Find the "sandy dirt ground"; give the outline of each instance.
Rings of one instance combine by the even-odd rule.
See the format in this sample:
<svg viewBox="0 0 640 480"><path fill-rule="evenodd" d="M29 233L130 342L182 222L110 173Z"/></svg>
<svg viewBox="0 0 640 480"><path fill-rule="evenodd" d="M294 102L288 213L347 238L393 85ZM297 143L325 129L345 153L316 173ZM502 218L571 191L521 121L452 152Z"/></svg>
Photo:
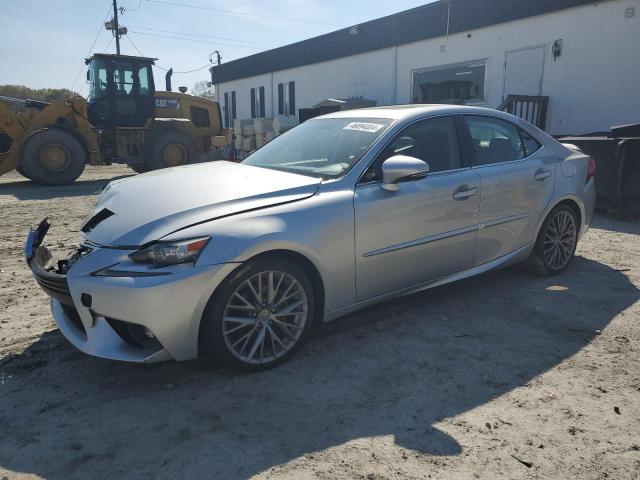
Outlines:
<svg viewBox="0 0 640 480"><path fill-rule="evenodd" d="M267 373L244 375L200 363L136 366L95 359L75 351L54 327L45 295L38 289L21 256L27 227L48 214L53 224L46 244L60 250L78 244L77 228L108 180L132 173L124 167L89 168L77 185L59 188L36 188L14 173L0 178L0 478L241 479L252 477L263 479L635 479L640 478L640 360L638 353L640 306L640 225L600 216L580 247L574 264L563 276L552 279L539 278L511 268L380 305L321 328L317 336L288 364Z"/></svg>

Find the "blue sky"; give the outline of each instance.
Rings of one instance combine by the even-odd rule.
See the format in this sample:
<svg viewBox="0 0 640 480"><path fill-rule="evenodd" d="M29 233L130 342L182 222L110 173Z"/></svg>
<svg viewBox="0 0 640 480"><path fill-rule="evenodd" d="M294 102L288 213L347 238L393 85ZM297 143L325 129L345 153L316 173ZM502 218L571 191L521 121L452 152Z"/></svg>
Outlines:
<svg viewBox="0 0 640 480"><path fill-rule="evenodd" d="M130 29L130 39L144 55L159 58L158 65L178 71L186 71L207 65L210 52L221 50L224 62L283 45L428 3L432 0L369 0L365 1L332 0L119 0L119 5L126 9L120 23ZM111 19L110 0L0 0L0 84L21 84L36 88L73 88L86 95L84 59L100 30L93 52L115 52L115 42L103 26L104 20ZM197 80L208 80L208 70L193 73L174 75L174 86L183 85L191 88ZM139 55L132 44L124 37L121 42L122 54ZM162 85L163 72L155 70L156 84ZM175 4L186 4L205 8L192 8ZM191 41L175 39L168 36L192 39Z"/></svg>

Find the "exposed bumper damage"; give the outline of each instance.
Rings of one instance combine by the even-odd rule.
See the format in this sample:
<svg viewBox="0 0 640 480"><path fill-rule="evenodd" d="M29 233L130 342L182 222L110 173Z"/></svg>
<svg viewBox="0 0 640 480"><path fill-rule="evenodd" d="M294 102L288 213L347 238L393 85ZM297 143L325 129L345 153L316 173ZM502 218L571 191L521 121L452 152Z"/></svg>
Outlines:
<svg viewBox="0 0 640 480"><path fill-rule="evenodd" d="M151 273L134 269L127 256L131 251L87 245L81 247L67 259L57 260L42 244L50 223L45 219L36 230L30 230L25 248L26 260L38 284L51 298L51 310L58 328L73 345L84 353L101 358L140 363L154 363L172 359L185 361L198 356L198 330L204 309L211 294L219 283L236 265L180 266Z"/></svg>

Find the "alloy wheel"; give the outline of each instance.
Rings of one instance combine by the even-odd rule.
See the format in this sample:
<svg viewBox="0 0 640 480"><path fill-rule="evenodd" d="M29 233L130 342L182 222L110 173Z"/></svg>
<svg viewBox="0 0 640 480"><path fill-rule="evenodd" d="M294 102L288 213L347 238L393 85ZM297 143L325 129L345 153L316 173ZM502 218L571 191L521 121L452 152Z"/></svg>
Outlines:
<svg viewBox="0 0 640 480"><path fill-rule="evenodd" d="M554 270L560 270L567 266L571 259L575 250L577 239L577 232L575 218L568 212L563 210L559 212L550 219L545 234L543 246L544 258L548 266Z"/></svg>
<svg viewBox="0 0 640 480"><path fill-rule="evenodd" d="M304 331L308 318L308 301L307 294L301 283L291 274L284 272L271 270L258 273L247 279L233 292L226 304L222 321L222 331L225 344L231 353L240 361L254 365L266 364L276 360L287 354L297 343Z"/></svg>

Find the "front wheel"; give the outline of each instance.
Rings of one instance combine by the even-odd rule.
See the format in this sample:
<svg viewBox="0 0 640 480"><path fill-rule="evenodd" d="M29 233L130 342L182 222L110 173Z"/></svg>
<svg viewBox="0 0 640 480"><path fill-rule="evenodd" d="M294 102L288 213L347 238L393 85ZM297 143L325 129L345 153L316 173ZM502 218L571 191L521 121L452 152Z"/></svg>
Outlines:
<svg viewBox="0 0 640 480"><path fill-rule="evenodd" d="M246 371L260 371L272 368L286 361L295 351L309 334L314 318L314 291L306 274L296 265L288 260L275 258L253 261L240 268L225 281L211 299L204 315L200 341L205 354L218 360L229 366Z"/></svg>
<svg viewBox="0 0 640 480"><path fill-rule="evenodd" d="M525 265L532 271L547 277L557 275L566 270L575 255L578 239L578 222L576 212L567 205L559 205L550 213L543 224L538 236L533 252Z"/></svg>
<svg viewBox="0 0 640 480"><path fill-rule="evenodd" d="M49 128L35 132L28 139L23 151L20 167L26 177L41 185L66 185L74 182L84 171L87 158L87 153L83 143L72 134L63 130Z"/></svg>
<svg viewBox="0 0 640 480"><path fill-rule="evenodd" d="M32 180L31 175L25 170L23 166L19 165L16 169L17 172L24 177L30 180Z"/></svg>

